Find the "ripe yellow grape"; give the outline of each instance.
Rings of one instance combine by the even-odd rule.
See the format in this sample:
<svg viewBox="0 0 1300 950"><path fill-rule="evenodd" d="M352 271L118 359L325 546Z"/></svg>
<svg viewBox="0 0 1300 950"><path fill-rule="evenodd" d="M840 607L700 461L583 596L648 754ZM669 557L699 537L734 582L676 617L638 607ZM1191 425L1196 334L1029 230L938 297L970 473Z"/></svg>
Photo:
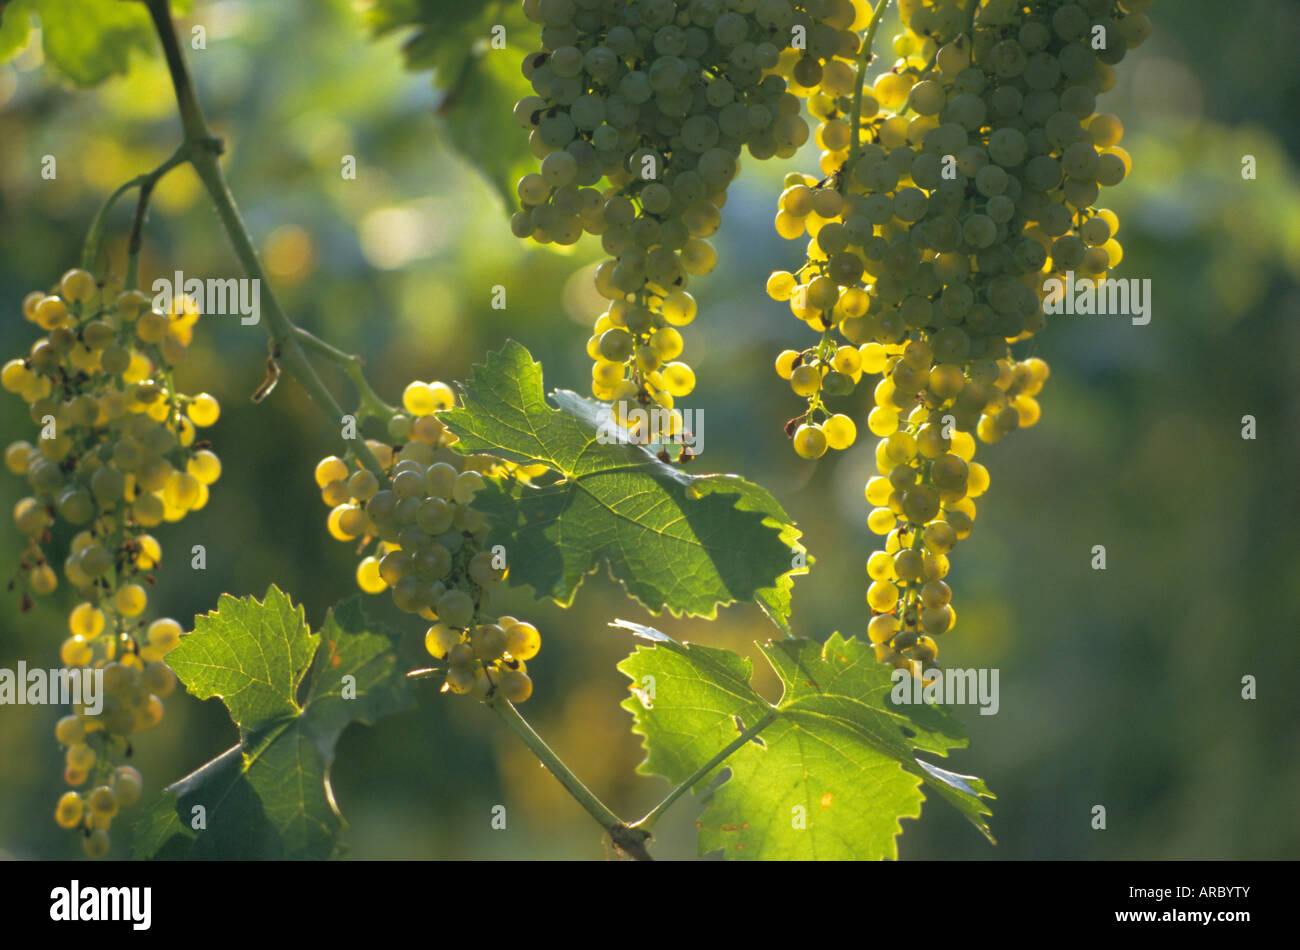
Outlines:
<svg viewBox="0 0 1300 950"><path fill-rule="evenodd" d="M61 796L56 806L55 815L56 822L61 828L70 829L78 826L81 822L84 811L84 804L80 795L74 791L68 791Z"/></svg>
<svg viewBox="0 0 1300 950"><path fill-rule="evenodd" d="M506 650L514 658L526 661L536 656L540 650L541 642L540 635L536 627L530 623L524 622L519 622L505 627L507 637Z"/></svg>
<svg viewBox="0 0 1300 950"><path fill-rule="evenodd" d="M868 516L868 527L874 533L880 535L886 535L896 527L897 520L893 511L886 507L881 506L872 510Z"/></svg>
<svg viewBox="0 0 1300 950"><path fill-rule="evenodd" d="M453 646L461 642L463 638L462 631L450 627L446 624L440 622L431 626L427 629L424 642L427 651L434 657L440 659L447 657Z"/></svg>
<svg viewBox="0 0 1300 950"><path fill-rule="evenodd" d="M413 381L406 386L402 395L402 404L406 410L416 416L427 415L433 412L437 406L433 392L427 383L417 381Z"/></svg>
<svg viewBox="0 0 1300 950"><path fill-rule="evenodd" d="M165 501L180 511L188 510L195 507L201 495L202 484L196 477L186 472L173 472L168 478L163 490Z"/></svg>
<svg viewBox="0 0 1300 950"><path fill-rule="evenodd" d="M843 450L849 448L854 442L856 438L856 427L850 416L836 413L826 419L822 426L828 447L837 450Z"/></svg>
<svg viewBox="0 0 1300 950"><path fill-rule="evenodd" d="M774 271L768 279L766 287L767 294L774 300L781 302L788 301L797 283L796 277L788 272L784 271Z"/></svg>
<svg viewBox="0 0 1300 950"><path fill-rule="evenodd" d="M664 388L675 397L682 397L691 393L695 387L695 375L693 371L687 364L680 362L670 362L662 367L661 373L664 381Z"/></svg>
<svg viewBox="0 0 1300 950"><path fill-rule="evenodd" d="M90 602L82 602L73 608L69 616L69 627L72 634L84 640L93 640L101 634L105 627L105 615Z"/></svg>
<svg viewBox="0 0 1300 950"><path fill-rule="evenodd" d="M897 412L887 408L876 406L868 415L868 429L875 435L882 438L890 436L897 431L899 424L899 417Z"/></svg>
<svg viewBox="0 0 1300 950"><path fill-rule="evenodd" d="M137 537L136 541L139 551L135 559L135 565L143 570L151 570L161 559L162 554L160 544L153 536L145 534Z"/></svg>
<svg viewBox="0 0 1300 950"><path fill-rule="evenodd" d="M894 562L892 557L883 551L875 551L869 558L867 562L867 573L873 580L891 580L894 576Z"/></svg>
<svg viewBox="0 0 1300 950"><path fill-rule="evenodd" d="M45 296L33 308L37 324L46 330L53 330L65 324L70 319L67 307L63 300L56 296Z"/></svg>
<svg viewBox="0 0 1300 950"><path fill-rule="evenodd" d="M665 297L662 306L662 316L667 323L676 326L686 325L692 322L697 314L698 306L696 301L690 293L682 290L674 290Z"/></svg>
<svg viewBox="0 0 1300 950"><path fill-rule="evenodd" d="M121 586L114 596L114 605L121 615L128 618L137 616L143 612L147 604L147 593L141 585L132 583Z"/></svg>
<svg viewBox="0 0 1300 950"><path fill-rule="evenodd" d="M880 614L871 619L868 625L868 637L875 644L887 643L895 634L899 627L898 619L890 614Z"/></svg>
<svg viewBox="0 0 1300 950"><path fill-rule="evenodd" d="M819 369L815 366L803 364L793 368L789 377L792 390L799 396L809 396L818 391L821 383L821 374Z"/></svg>
<svg viewBox="0 0 1300 950"><path fill-rule="evenodd" d="M328 456L317 463L315 470L315 479L318 487L323 488L331 482L346 479L349 475L350 470L346 462L335 456Z"/></svg>
<svg viewBox="0 0 1300 950"><path fill-rule="evenodd" d="M151 647L164 654L170 651L179 644L182 631L180 624L171 618L161 618L152 622L147 629L147 640Z"/></svg>
<svg viewBox="0 0 1300 950"><path fill-rule="evenodd" d="M782 379L790 380L794 367L794 361L799 358L800 354L796 351L792 350L784 350L778 356L775 362L775 369L777 373Z"/></svg>
<svg viewBox="0 0 1300 950"><path fill-rule="evenodd" d="M796 453L804 459L816 459L824 455L828 447L828 439L821 426L810 423L804 423L797 428L793 437L793 446Z"/></svg>
<svg viewBox="0 0 1300 950"><path fill-rule="evenodd" d="M838 348L832 361L832 365L835 370L845 375L854 376L862 372L862 360L860 352L857 348L845 345Z"/></svg>
<svg viewBox="0 0 1300 950"><path fill-rule="evenodd" d="M119 805L116 794L111 787L105 785L97 787L90 792L86 800L86 804L91 812L96 816L102 816L110 818L117 814Z"/></svg>
<svg viewBox="0 0 1300 950"><path fill-rule="evenodd" d="M379 567L379 560L370 555L359 562L356 571L356 578L358 586L363 592L373 594L382 592L387 586L380 574Z"/></svg>
<svg viewBox="0 0 1300 950"><path fill-rule="evenodd" d="M216 423L220 415L220 406L215 397L205 393L199 393L193 397L187 409L187 415L194 425L201 428L210 426Z"/></svg>
<svg viewBox="0 0 1300 950"><path fill-rule="evenodd" d="M873 610L880 612L891 610L898 601L899 597L898 587L891 581L873 581L868 589L867 596L867 601Z"/></svg>
<svg viewBox="0 0 1300 950"><path fill-rule="evenodd" d="M211 485L219 479L222 470L221 463L217 455L209 450L203 449L197 451L187 462L187 472L198 480L202 485Z"/></svg>

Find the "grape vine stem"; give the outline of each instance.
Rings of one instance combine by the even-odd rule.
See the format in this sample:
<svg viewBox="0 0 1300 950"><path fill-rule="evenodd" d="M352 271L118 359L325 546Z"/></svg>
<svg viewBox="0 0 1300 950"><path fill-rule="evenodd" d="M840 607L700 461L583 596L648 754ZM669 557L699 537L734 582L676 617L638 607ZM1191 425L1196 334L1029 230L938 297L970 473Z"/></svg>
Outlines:
<svg viewBox="0 0 1300 950"><path fill-rule="evenodd" d="M189 160L188 142L182 144L173 155L152 171L140 175L126 182L109 195L93 219L84 244L81 263L82 268L93 273L96 269L101 250L108 217L117 201L134 187L141 190L133 223L131 246L136 253L130 255L126 288L131 290L134 286L134 262L138 255L138 235L152 190L157 183L167 172Z"/></svg>
<svg viewBox="0 0 1300 950"><path fill-rule="evenodd" d="M399 410L384 401L373 389L364 373L364 361L360 356L344 352L300 327L295 327L294 331L303 347L335 363L355 386L359 394L362 414L383 418L389 418Z"/></svg>
<svg viewBox="0 0 1300 950"><path fill-rule="evenodd" d="M867 25L862 44L861 57L856 78L850 117L850 152L845 164L845 171L841 183L842 189L847 190L861 147L860 134L862 101L864 93L866 71L873 56L872 50L876 33L890 0L878 0Z"/></svg>
<svg viewBox="0 0 1300 950"><path fill-rule="evenodd" d="M183 142L177 153L181 161L189 161L212 200L228 239L247 277L260 283L268 333L271 339L274 357L280 366L294 376L318 406L340 426L344 412L316 373L305 353L301 333L281 308L266 278L249 234L225 180L219 161L223 145L209 130L179 43L168 0L144 0L161 43L177 101L183 132ZM384 469L362 439L354 439L351 446L358 459L380 479L385 479ZM359 376L360 357L349 357L348 366ZM363 405L368 393L373 394L368 384L362 392Z"/></svg>
<svg viewBox="0 0 1300 950"><path fill-rule="evenodd" d="M630 826L609 809L567 766L536 732L508 700L498 696L487 703L516 734L570 794L606 831L619 852L636 860L652 860L644 844L650 837L648 830Z"/></svg>
<svg viewBox="0 0 1300 950"><path fill-rule="evenodd" d="M750 741L775 720L777 713L777 709L772 709L758 720L708 761L675 787L670 793L643 818L633 824L631 828L648 830L677 799L725 761L731 755Z"/></svg>

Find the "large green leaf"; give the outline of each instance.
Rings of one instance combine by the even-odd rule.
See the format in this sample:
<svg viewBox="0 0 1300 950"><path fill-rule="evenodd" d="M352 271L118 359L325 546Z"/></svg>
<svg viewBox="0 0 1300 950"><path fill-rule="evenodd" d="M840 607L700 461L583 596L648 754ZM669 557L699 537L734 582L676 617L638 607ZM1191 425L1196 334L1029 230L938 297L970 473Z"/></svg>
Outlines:
<svg viewBox="0 0 1300 950"><path fill-rule="evenodd" d="M240 744L171 786L137 820L133 850L136 857L208 859L320 859L333 854L341 822L328 781L337 738L351 721L372 724L381 717L414 704L390 634L367 620L355 596L330 611L318 635L307 629L302 610L273 586L262 602L222 595L216 611L196 618L195 628L166 659L188 691L199 699L221 698L239 729ZM191 827L196 805L204 809L205 828Z"/></svg>
<svg viewBox="0 0 1300 950"><path fill-rule="evenodd" d="M367 18L376 36L402 29L413 31L402 47L408 69L433 71L433 81L441 93L438 114L445 144L464 156L500 193L508 210L516 206L515 184L533 162L526 135L511 119L514 103L533 91L519 68L524 55L535 45L537 27L524 18L517 0L457 0L375 0L367 10ZM493 28L505 31L498 34L505 44L493 47Z"/></svg>
<svg viewBox="0 0 1300 950"><path fill-rule="evenodd" d="M23 46L13 39L20 34L26 39L25 25L35 15L39 21L46 64L77 85L92 86L115 74L125 74L132 51L151 52L155 44L151 23L144 4L119 0L11 0L3 7L3 22L0 26L0 63L15 53Z"/></svg>
<svg viewBox="0 0 1300 950"><path fill-rule="evenodd" d="M784 695L772 706L751 687L751 662L728 650L679 643L650 628L619 622L656 642L653 646L639 646L618 668L633 681L634 694L622 703L635 719L633 731L643 736L647 756L639 769L679 785L766 715L773 720L694 785L707 801L698 824L700 853L722 851L730 859L896 859L900 819L920 817L923 782L956 807L991 841L984 798L993 798L979 778L952 773L915 757L917 752L943 756L967 743L957 723L941 708L924 705L895 705L889 698L894 685L889 668L875 661L870 645L835 634L823 645L808 639L788 639L759 646L781 681ZM710 789L725 768L731 777Z"/></svg>
<svg viewBox="0 0 1300 950"><path fill-rule="evenodd" d="M520 463L545 465L559 476L546 484L500 479L476 497L475 506L494 518L489 543L505 545L512 584L527 584L567 606L586 575L604 565L648 610L713 617L719 604L755 599L783 630L788 630L790 574L807 571L791 565L805 556L790 518L767 491L735 475L689 475L638 445L600 440L600 405L565 390L552 393L553 409L544 396L541 368L522 345L512 341L478 365L462 388L463 407L441 413L442 420L460 437L458 448L467 453L486 452Z"/></svg>

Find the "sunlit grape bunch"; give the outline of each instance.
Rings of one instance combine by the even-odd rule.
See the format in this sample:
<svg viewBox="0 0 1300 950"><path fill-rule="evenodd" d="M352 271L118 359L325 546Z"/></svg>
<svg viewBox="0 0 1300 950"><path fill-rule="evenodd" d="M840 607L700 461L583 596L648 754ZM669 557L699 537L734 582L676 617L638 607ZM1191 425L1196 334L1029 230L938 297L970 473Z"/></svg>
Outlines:
<svg viewBox="0 0 1300 950"><path fill-rule="evenodd" d="M517 183L523 209L512 217L513 233L545 243L574 244L584 232L599 236L608 258L595 272L596 289L611 305L596 321L586 349L593 362L593 395L614 404L614 419L651 442L679 434L682 422L673 402L694 390L695 374L683 360L680 328L695 319L697 306L687 287L689 279L712 271L717 255L707 240L718 228L728 185L737 176L742 147L755 158L790 157L808 140L809 129L788 83L797 79L843 85L852 79L834 55L854 56L860 42L853 25L865 21L866 4L857 0L722 2L718 0L524 0L524 13L541 27L541 49L526 56L522 68L537 93L518 102L514 117L530 134L530 146L541 167ZM665 409L648 415L635 409Z"/></svg>
<svg viewBox="0 0 1300 950"><path fill-rule="evenodd" d="M871 637L882 659L913 666L935 659L935 638L955 623L946 583L947 553L970 532L975 497L988 487L988 472L974 460L975 439L991 443L1040 419L1037 396L1049 374L1042 359L1017 360L1010 348L1045 327L1044 302L1054 279L1102 280L1122 259L1116 214L1097 205L1101 187L1117 186L1132 168L1118 117L1096 111L1096 98L1115 82L1111 67L1149 35L1148 0L987 0L899 0L903 31L892 40L897 61L860 92L835 76L829 85L791 85L819 120L820 176L791 173L780 196L775 228L786 239L808 238L803 266L771 274L766 289L818 336L815 344L779 354L775 368L808 407L786 425L797 455L811 459L854 444L858 425L827 402L851 394L864 376L879 376L866 426L877 438L877 476L868 485L869 527L887 540L869 561Z"/></svg>
<svg viewBox="0 0 1300 950"><path fill-rule="evenodd" d="M103 670L105 697L97 714L83 705L59 722L55 736L66 748L66 782L91 791L69 791L59 801L55 818L61 826L82 830L86 853L101 857L109 848L108 828L115 813L140 797L140 775L133 767L118 764L131 753L128 737L156 726L163 717L163 699L175 686L175 677L162 659L179 641L181 625L168 618L146 621L147 591L162 555L160 543L148 530L203 507L222 467L216 455L197 436L197 429L217 422L220 406L211 395L186 396L174 389L172 371L183 358L200 314L190 299L180 298L169 313L160 312L139 290L119 293L84 270L72 269L50 293L35 291L22 302L23 317L45 331L25 356L9 360L0 371L2 388L23 398L36 431L30 440L13 441L5 450L6 468L25 479L31 493L14 505L14 522L27 541L12 585L23 589L23 605L56 589L59 577L49 558L54 524L59 520L75 528L61 572L80 599L69 615L69 635L59 650L65 668Z"/></svg>
<svg viewBox="0 0 1300 950"><path fill-rule="evenodd" d="M525 663L541 649L537 628L510 617L496 617L488 612L490 593L507 575L506 551L485 548L488 518L469 504L486 483L483 475L505 474L524 479L545 467L518 467L488 456L464 456L448 448L457 440L435 414L454 405L453 390L443 382L410 383L403 394L403 410L389 419L389 433L395 444L370 440L366 443L383 470L382 479L355 458L325 457L316 466L315 478L325 504L331 508L326 527L335 540L354 543L360 558L356 572L357 585L369 595L390 591L396 607L432 622L424 641L430 655L447 662L444 690L487 699L499 694L513 702L522 702L533 692Z"/></svg>

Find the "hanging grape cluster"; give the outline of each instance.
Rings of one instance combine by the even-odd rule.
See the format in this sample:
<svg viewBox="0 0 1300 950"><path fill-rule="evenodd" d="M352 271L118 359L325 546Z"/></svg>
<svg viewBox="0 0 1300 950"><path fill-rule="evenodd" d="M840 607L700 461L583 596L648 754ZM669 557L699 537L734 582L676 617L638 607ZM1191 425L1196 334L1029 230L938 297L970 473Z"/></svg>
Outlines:
<svg viewBox="0 0 1300 950"><path fill-rule="evenodd" d="M486 455L462 456L448 447L457 440L435 414L454 405L454 393L445 382L409 383L403 394L403 409L389 419L389 433L396 445L369 439L365 442L384 471L382 480L355 458L325 457L316 466L315 479L329 512L326 529L338 541L355 543L361 557L355 574L359 588L372 595L389 589L397 608L431 621L424 640L429 654L447 663L444 691L469 694L483 701L499 694L514 703L527 700L533 689L525 664L540 651L540 636L533 624L488 613L490 593L507 575L505 552L484 548L488 525L485 514L469 506L474 496L485 486L484 475L508 474L521 479L538 472L538 467L517 467Z"/></svg>
<svg viewBox="0 0 1300 950"><path fill-rule="evenodd" d="M545 243L574 244L584 232L599 236L609 258L595 270L595 287L610 306L596 321L586 349L593 360L592 394L613 404L613 419L650 442L680 434L683 419L673 403L693 391L696 375L684 360L681 327L695 319L698 305L687 289L690 278L711 272L717 255L707 238L718 229L727 188L738 173L742 147L755 158L792 157L810 134L798 100L787 88L794 74L848 89L853 71L835 56L854 57L869 8L860 0L724 2L720 0L523 0L526 15L541 26L541 49L525 57L522 68L537 93L518 102L514 113L541 165L517 183L523 209L512 217L513 233ZM664 412L634 412L647 406Z"/></svg>
<svg viewBox="0 0 1300 950"><path fill-rule="evenodd" d="M146 621L147 591L162 555L160 543L148 530L203 507L222 469L218 458L197 435L197 429L216 423L220 409L214 396L180 394L172 383L173 368L182 361L200 313L188 298L179 298L170 313L160 312L139 290L118 293L83 269L69 270L52 292L31 292L21 305L24 317L45 331L25 356L9 360L0 371L0 385L26 402L38 435L6 446L5 467L25 479L32 493L15 504L14 521L27 540L12 586L22 587L24 609L32 596L53 593L59 577L51 563L52 529L59 520L75 528L61 572L80 599L69 615L69 633L59 652L64 668L103 670L103 706L96 715L85 704L57 722L56 739L66 747L65 781L72 787L58 802L55 819L63 827L82 830L86 853L102 857L110 847L108 829L119 808L133 804L141 796L141 774L121 761L131 753L129 736L156 727L165 713L162 700L175 686L175 677L162 659L178 642L183 628L169 617Z"/></svg>
<svg viewBox="0 0 1300 950"><path fill-rule="evenodd" d="M794 73L793 93L807 97L821 151L820 176L791 174L780 197L775 227L785 239L808 238L805 262L798 270L773 272L767 291L819 336L814 345L780 353L775 370L808 405L787 427L797 454L810 459L854 444L857 425L825 401L851 394L865 375L880 375L866 427L875 435L878 476L868 481L869 528L886 541L868 560L870 637L880 659L917 671L937 656L935 637L953 628L956 618L947 584L948 554L972 530L976 498L989 486L988 471L974 460L976 438L989 444L1040 419L1039 393L1049 374L1044 360L1015 358L1011 346L1042 330L1045 282L1070 272L1098 281L1121 261L1117 216L1097 204L1101 187L1117 186L1131 169L1118 117L1096 111L1096 96L1113 86L1113 66L1149 35L1148 0L960 0L899 0L904 32L893 38L897 62L868 88L849 95L843 82Z"/></svg>

